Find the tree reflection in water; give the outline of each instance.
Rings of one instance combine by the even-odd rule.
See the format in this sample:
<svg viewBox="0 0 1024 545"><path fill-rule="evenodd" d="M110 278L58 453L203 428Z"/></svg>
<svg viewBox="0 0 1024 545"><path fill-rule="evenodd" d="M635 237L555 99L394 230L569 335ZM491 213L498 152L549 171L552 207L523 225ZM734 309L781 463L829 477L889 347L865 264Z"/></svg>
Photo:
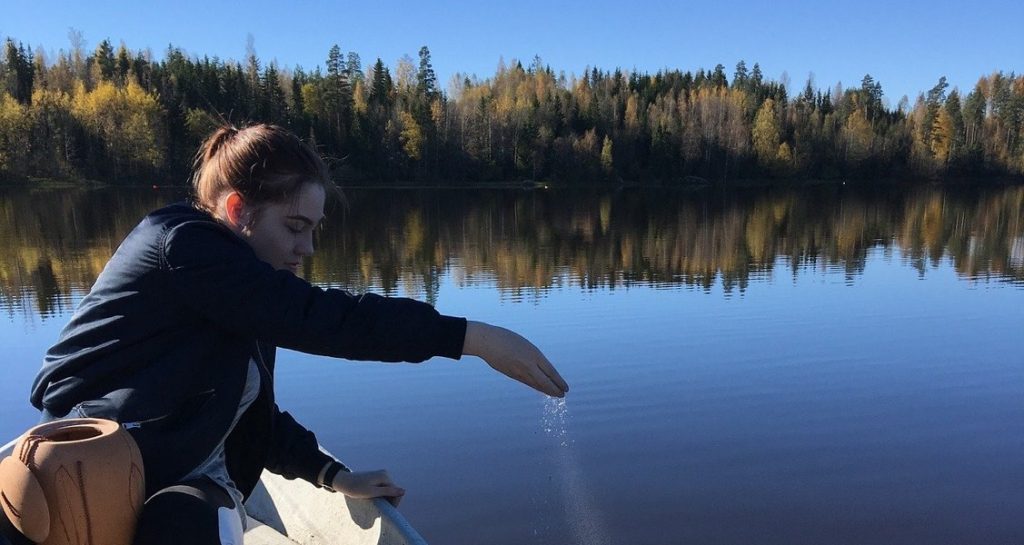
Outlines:
<svg viewBox="0 0 1024 545"><path fill-rule="evenodd" d="M393 294L402 291L433 301L446 274L459 285L488 284L513 297L536 296L558 286L610 289L635 284L694 287L707 290L720 280L726 293L743 292L749 282L782 266L795 275L809 267L841 268L855 282L873 249L895 250L922 275L947 258L961 277L1024 283L1024 187L980 189L885 186L881 187L821 186L785 189L679 191L660 189L518 191L490 189L414 190L361 189L348 191L348 205L331 211L318 239L318 251L303 273L314 282ZM0 193L0 306L11 312L35 312L45 317L66 311L70 299L88 289L122 238L148 210L184 197L185 193L131 189L34 191L8 188Z"/></svg>

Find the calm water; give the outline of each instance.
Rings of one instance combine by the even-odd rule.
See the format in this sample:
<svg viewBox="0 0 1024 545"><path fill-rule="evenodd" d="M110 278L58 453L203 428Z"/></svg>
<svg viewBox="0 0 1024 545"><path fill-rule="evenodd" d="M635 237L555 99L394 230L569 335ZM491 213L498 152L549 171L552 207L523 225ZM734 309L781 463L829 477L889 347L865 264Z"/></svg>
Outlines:
<svg viewBox="0 0 1024 545"><path fill-rule="evenodd" d="M333 212L304 276L320 284L428 299L444 312L494 322L518 330L544 349L573 387L565 402L551 401L491 372L480 360L434 360L421 365L350 363L285 352L279 354L279 403L316 432L327 447L357 469L386 468L409 491L401 510L433 543L554 544L696 543L828 544L995 544L1024 542L1024 187L971 191L927 187L870 190L830 187L801 190L680 192L641 189L601 193L553 191L350 191L350 208ZM124 234L150 209L181 196L161 191L29 192L0 192L0 337L7 373L0 385L0 436L11 438L36 421L26 394L43 354Z"/></svg>

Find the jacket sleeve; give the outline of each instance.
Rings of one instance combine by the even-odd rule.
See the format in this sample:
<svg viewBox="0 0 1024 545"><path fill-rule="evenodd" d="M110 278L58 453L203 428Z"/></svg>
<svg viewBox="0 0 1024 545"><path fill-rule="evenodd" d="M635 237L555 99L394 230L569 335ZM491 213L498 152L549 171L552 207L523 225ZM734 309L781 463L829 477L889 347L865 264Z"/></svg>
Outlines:
<svg viewBox="0 0 1024 545"><path fill-rule="evenodd" d="M266 469L290 479L299 478L318 486L317 478L324 465L335 459L320 450L318 442L314 434L300 424L287 412L281 412L275 403L274 408L273 435L265 464Z"/></svg>
<svg viewBox="0 0 1024 545"><path fill-rule="evenodd" d="M355 295L343 290L318 288L287 271L278 271L258 259L247 243L217 223L195 221L177 226L167 232L162 242L162 269L166 271L173 296L189 309L207 318L216 325L244 336L254 336L277 346L309 353L361 360L420 362L437 355L457 359L461 357L466 327L466 319L441 315L431 305L410 299L381 297L373 294Z"/></svg>

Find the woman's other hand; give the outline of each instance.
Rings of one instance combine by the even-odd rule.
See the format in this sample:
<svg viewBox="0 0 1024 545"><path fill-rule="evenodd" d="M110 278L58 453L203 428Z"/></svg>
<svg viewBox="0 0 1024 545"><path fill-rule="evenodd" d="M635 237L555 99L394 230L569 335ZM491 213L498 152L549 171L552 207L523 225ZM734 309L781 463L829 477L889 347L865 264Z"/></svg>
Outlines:
<svg viewBox="0 0 1024 545"><path fill-rule="evenodd" d="M482 358L494 369L545 394L556 397L563 397L568 390L568 385L550 362L539 349L530 342L516 333L506 329L481 322L468 321L463 351L464 355L474 355Z"/></svg>
<svg viewBox="0 0 1024 545"><path fill-rule="evenodd" d="M341 471L334 477L331 487L334 490L352 498L367 499L378 497L385 497L392 505L397 506L405 493L404 489L394 484L386 471L382 470L373 471L351 472Z"/></svg>

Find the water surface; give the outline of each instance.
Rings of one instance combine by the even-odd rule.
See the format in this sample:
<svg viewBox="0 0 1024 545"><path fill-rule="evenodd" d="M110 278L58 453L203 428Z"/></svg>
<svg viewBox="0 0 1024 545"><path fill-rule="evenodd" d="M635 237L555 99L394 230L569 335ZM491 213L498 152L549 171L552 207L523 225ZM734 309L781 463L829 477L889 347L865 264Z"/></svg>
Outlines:
<svg viewBox="0 0 1024 545"><path fill-rule="evenodd" d="M283 351L279 354L278 403L317 433L322 443L356 469L387 468L408 493L401 509L430 542L442 543L828 543L1024 543L1024 403L1024 188L988 189L816 187L797 190L673 191L350 190L348 208L333 210L303 275L319 284L427 299L444 312L502 324L526 335L546 352L573 387L565 402L549 400L492 372L479 359L435 360L419 365L350 363ZM0 387L0 434L11 438L36 420L26 395L42 356L123 236L150 209L182 197L174 191L129 190L37 192L6 190L0 197L0 332L8 372Z"/></svg>

